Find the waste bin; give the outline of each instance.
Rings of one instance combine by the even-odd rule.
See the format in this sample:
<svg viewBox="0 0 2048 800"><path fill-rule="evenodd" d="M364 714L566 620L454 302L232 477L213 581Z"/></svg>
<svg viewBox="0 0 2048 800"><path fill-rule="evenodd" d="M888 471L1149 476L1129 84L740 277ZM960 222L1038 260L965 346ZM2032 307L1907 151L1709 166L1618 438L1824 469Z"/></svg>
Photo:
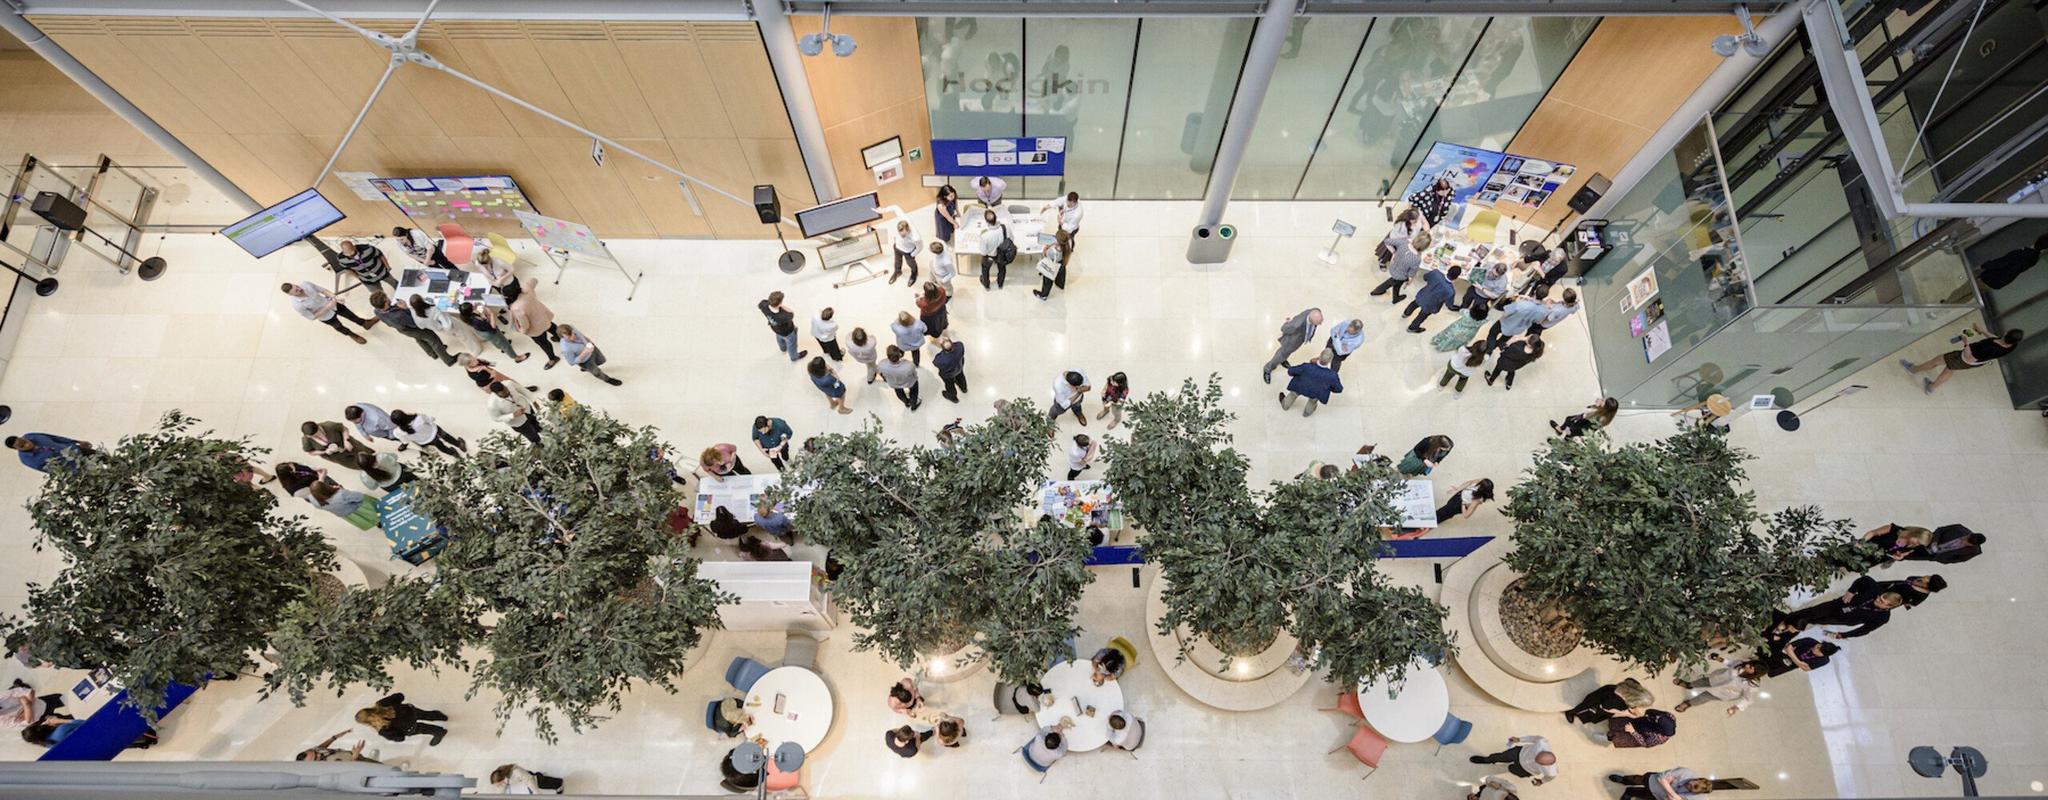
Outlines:
<svg viewBox="0 0 2048 800"><path fill-rule="evenodd" d="M1220 224L1215 226L1197 226L1193 231L1186 257L1190 263L1204 264L1225 262L1228 258L1236 237L1235 227L1228 224Z"/></svg>

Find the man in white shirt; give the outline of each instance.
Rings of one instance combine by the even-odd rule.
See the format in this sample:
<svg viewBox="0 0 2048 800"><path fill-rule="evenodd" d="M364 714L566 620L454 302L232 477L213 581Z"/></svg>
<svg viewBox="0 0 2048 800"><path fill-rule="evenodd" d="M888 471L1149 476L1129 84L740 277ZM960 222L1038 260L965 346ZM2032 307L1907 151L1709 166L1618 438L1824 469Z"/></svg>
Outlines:
<svg viewBox="0 0 2048 800"><path fill-rule="evenodd" d="M521 391L516 393L513 387L502 381L497 381L488 386L491 396L487 408L494 420L508 426L537 446L541 444L539 423L532 413L534 405L531 396Z"/></svg>
<svg viewBox="0 0 2048 800"><path fill-rule="evenodd" d="M364 319L341 302L340 298L310 281L302 281L296 284L286 283L281 285L281 291L289 296L296 311L306 319L324 324L347 336L359 344L367 343L364 338L342 326L340 319L347 319L366 331L377 323L375 319Z"/></svg>
<svg viewBox="0 0 2048 800"><path fill-rule="evenodd" d="M1047 203L1040 211L1057 211L1059 218L1059 229L1070 235L1065 254L1069 257L1073 254L1083 213L1077 192L1070 191L1064 198Z"/></svg>
<svg viewBox="0 0 2048 800"><path fill-rule="evenodd" d="M953 252L945 242L934 240L930 245L930 250L933 254L932 279L943 287L948 296L954 292L952 282L957 273L956 262Z"/></svg>
<svg viewBox="0 0 2048 800"><path fill-rule="evenodd" d="M980 279L985 290L990 288L991 271L995 272L995 288L1002 288L1005 282L1008 264L997 257L997 251L1007 235L1006 229L998 222L996 213L992 210L988 210L983 212L986 225L981 234L979 246L981 254L981 272Z"/></svg>
<svg viewBox="0 0 2048 800"><path fill-rule="evenodd" d="M1085 434L1076 434L1067 454L1070 468L1066 479L1070 481L1075 480L1081 473L1089 468L1098 452L1099 445Z"/></svg>
<svg viewBox="0 0 2048 800"><path fill-rule="evenodd" d="M918 278L917 253L923 243L907 221L897 221L894 243L894 265L889 281L892 285L901 276L904 263L908 262L910 266L909 283L915 288Z"/></svg>
<svg viewBox="0 0 2048 800"><path fill-rule="evenodd" d="M836 338L839 326L833 319L835 311L830 307L825 307L810 321L810 333L819 344L823 353L836 361L844 361L844 353Z"/></svg>
<svg viewBox="0 0 2048 800"><path fill-rule="evenodd" d="M1540 736L1512 737L1508 740L1509 749L1492 755L1470 757L1471 762L1480 764L1495 763L1506 764L1510 773L1518 777L1533 778L1532 785L1540 785L1555 778L1557 774L1555 754L1545 738Z"/></svg>
<svg viewBox="0 0 2048 800"><path fill-rule="evenodd" d="M1052 405L1048 418L1056 423L1061 415L1071 411L1084 427L1088 421L1081 407L1082 401L1092 388L1088 383L1085 374L1078 370L1068 370L1055 380Z"/></svg>
<svg viewBox="0 0 2048 800"><path fill-rule="evenodd" d="M1007 184L1002 179L989 176L984 176L979 178L976 184L976 194L979 201L982 205L992 210L996 208L1002 201Z"/></svg>

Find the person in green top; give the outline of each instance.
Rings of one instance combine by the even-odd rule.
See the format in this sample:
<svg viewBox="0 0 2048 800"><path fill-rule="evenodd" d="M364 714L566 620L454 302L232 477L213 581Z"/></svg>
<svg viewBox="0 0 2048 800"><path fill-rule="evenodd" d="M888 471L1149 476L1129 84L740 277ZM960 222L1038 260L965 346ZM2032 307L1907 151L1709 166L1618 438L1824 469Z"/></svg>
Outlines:
<svg viewBox="0 0 2048 800"><path fill-rule="evenodd" d="M757 447L771 462L777 470L783 469L789 456L789 442L794 433L784 419L758 416L753 420L752 438Z"/></svg>
<svg viewBox="0 0 2048 800"><path fill-rule="evenodd" d="M1483 325L1490 312L1490 306L1484 302L1472 304L1468 309L1467 313L1458 317L1448 326L1431 339L1432 346L1439 352L1449 352L1458 349L1470 341Z"/></svg>

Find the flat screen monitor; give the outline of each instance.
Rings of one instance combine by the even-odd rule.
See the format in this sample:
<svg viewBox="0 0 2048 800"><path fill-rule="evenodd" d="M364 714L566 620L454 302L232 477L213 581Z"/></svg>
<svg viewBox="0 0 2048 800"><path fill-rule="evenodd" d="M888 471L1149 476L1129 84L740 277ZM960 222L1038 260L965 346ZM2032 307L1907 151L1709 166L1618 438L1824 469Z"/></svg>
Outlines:
<svg viewBox="0 0 2048 800"><path fill-rule="evenodd" d="M795 216L803 236L809 238L882 219L877 207L878 195L872 192L797 211Z"/></svg>
<svg viewBox="0 0 2048 800"><path fill-rule="evenodd" d="M224 228L218 231L255 258L262 258L288 245L310 236L345 218L344 214L315 189L309 189Z"/></svg>

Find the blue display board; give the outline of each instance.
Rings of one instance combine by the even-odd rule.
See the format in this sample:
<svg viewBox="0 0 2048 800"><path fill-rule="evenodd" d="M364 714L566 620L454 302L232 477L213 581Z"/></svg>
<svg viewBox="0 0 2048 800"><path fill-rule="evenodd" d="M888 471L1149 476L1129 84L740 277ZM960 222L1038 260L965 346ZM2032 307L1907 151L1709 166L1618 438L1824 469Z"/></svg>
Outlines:
<svg viewBox="0 0 2048 800"><path fill-rule="evenodd" d="M1506 154L1500 152L1439 141L1432 144L1421 166L1399 197L1406 199L1431 184L1438 177L1448 178L1455 189L1453 203L1468 203L1486 181L1500 166Z"/></svg>
<svg viewBox="0 0 2048 800"><path fill-rule="evenodd" d="M933 157L932 167L935 174L954 176L1058 176L1064 174L1064 155L1067 141L1066 137L1025 137L988 139L936 139L931 141Z"/></svg>

